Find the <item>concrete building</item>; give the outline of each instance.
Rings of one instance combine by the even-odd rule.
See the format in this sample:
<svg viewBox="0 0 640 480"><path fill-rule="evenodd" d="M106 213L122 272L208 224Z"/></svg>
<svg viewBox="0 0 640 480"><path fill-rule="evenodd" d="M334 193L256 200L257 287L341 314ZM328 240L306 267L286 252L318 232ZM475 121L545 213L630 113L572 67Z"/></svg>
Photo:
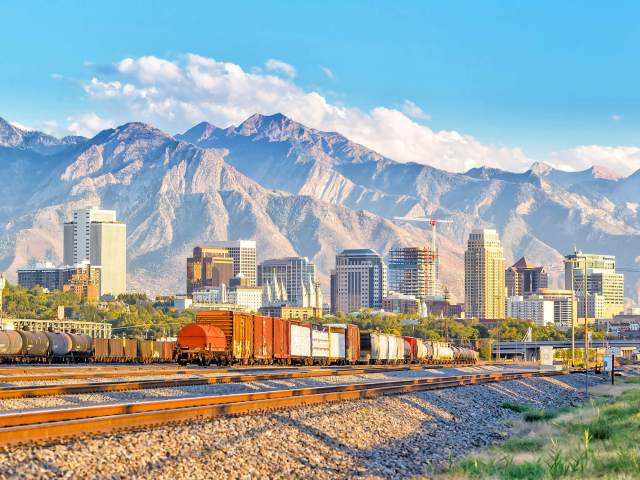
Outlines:
<svg viewBox="0 0 640 480"><path fill-rule="evenodd" d="M364 308L381 309L382 301L387 291L387 269L382 257L372 249L347 249L336 256L335 280L336 293L334 299L335 303L332 307L332 311L347 313L358 311Z"/></svg>
<svg viewBox="0 0 640 480"><path fill-rule="evenodd" d="M539 288L548 288L548 277L547 273L543 267L535 264L525 257L523 257L505 271L505 279L507 290L507 297L520 296L528 296L534 294Z"/></svg>
<svg viewBox="0 0 640 480"><path fill-rule="evenodd" d="M268 303L284 303L291 306L308 307L322 307L322 297L319 283L316 276L316 265L306 257L288 257L284 258L266 260L258 265L257 272L257 284L266 288L265 295L269 298Z"/></svg>
<svg viewBox="0 0 640 480"><path fill-rule="evenodd" d="M496 231L489 229L473 230L470 235L465 253L465 309L467 318L477 318L481 320L505 318L506 293L505 282L505 263L503 247Z"/></svg>
<svg viewBox="0 0 640 480"><path fill-rule="evenodd" d="M624 274L615 272L615 256L609 255L586 254L579 251L566 256L564 260L565 266L565 288L574 291L578 304L578 317L584 317L584 302L585 296L584 291L586 283L587 302L592 304L588 309L588 317L597 319L605 318L609 319L624 312ZM596 295L603 296L602 301L595 296L589 301L589 295ZM604 302L604 308L598 308L599 302ZM586 282L585 281L585 262L586 264ZM590 317L591 313L596 316Z"/></svg>
<svg viewBox="0 0 640 480"><path fill-rule="evenodd" d="M227 253L233 260L233 275L243 274L247 279L249 286L255 287L257 284L256 242L252 240L237 240L233 241L218 241L210 242L208 248L216 247L225 249Z"/></svg>
<svg viewBox="0 0 640 480"><path fill-rule="evenodd" d="M401 293L391 292L383 298L382 309L386 312L401 314L421 314L421 304L415 295L410 295Z"/></svg>
<svg viewBox="0 0 640 480"><path fill-rule="evenodd" d="M64 263L69 266L87 261L92 265L101 266L101 276L100 295L117 295L126 293L126 225L116 220L116 212L112 210L102 210L95 207L85 209L73 210L73 220L64 224Z"/></svg>
<svg viewBox="0 0 640 480"><path fill-rule="evenodd" d="M507 299L507 317L522 320L532 321L539 326L554 325L554 301L545 299L543 296L533 295L528 297L518 296L512 296Z"/></svg>
<svg viewBox="0 0 640 480"><path fill-rule="evenodd" d="M251 312L258 312L262 305L262 288L255 286L243 286L239 285L228 289L228 299L229 303L242 307L244 307Z"/></svg>
<svg viewBox="0 0 640 480"><path fill-rule="evenodd" d="M231 256L227 248L221 247L204 247L198 246L193 249L193 253L192 257L187 258L187 293L188 295L197 290L202 290L214 287L218 287L223 284L228 285L230 280L234 275L234 260Z"/></svg>
<svg viewBox="0 0 640 480"><path fill-rule="evenodd" d="M323 309L314 307L299 307L282 305L280 306L275 306L261 307L259 313L266 316L308 321L315 317L316 318L323 318Z"/></svg>
<svg viewBox="0 0 640 480"><path fill-rule="evenodd" d="M99 266L91 265L87 260L75 265L56 266L50 262L34 264L34 265L22 267L17 270L18 278L18 285L24 288L30 289L36 286L40 286L50 291L56 290L67 291L72 291L85 298L92 300L96 300L100 289L102 278L102 268Z"/></svg>
<svg viewBox="0 0 640 480"><path fill-rule="evenodd" d="M394 247L389 251L387 264L388 268L388 276L389 290L395 292L418 297L427 296L434 296L438 294L437 275L436 269L437 263L436 255L432 252L430 247Z"/></svg>
<svg viewBox="0 0 640 480"><path fill-rule="evenodd" d="M553 301L554 307L554 323L559 329L566 330L571 329L572 324L577 324L577 304L573 290L542 288L537 291L537 295L543 298L543 299Z"/></svg>

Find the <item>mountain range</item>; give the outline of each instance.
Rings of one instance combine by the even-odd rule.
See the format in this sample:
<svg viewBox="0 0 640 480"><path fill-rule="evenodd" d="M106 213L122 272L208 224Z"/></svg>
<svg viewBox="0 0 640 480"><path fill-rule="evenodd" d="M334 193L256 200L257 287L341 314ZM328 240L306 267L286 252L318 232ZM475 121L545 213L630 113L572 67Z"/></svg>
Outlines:
<svg viewBox="0 0 640 480"><path fill-rule="evenodd" d="M253 115L238 126L220 128L205 122L175 136L146 124L134 122L100 132L94 138L70 137L59 139L40 132L28 132L0 119L0 184L3 193L0 205L0 267L11 281L18 267L43 259L60 262L62 255L62 225L75 208L97 205L115 210L128 227L128 283L131 290L153 293L181 292L185 291L185 260L193 246L220 239L255 238L258 242L258 260L298 254L315 260L326 292L328 276L338 249L369 246L385 254L392 245L412 245L428 243L429 232L417 225L394 221L393 216L430 216L454 221L439 226L438 241L441 257L441 280L458 300L463 301L463 254L468 233L478 227L496 228L500 232L508 265L523 255L547 267L556 284L562 285L562 257L576 248L595 253L613 253L626 276L626 295L636 301L640 295L640 274L634 272L640 261L640 170L625 178L599 165L580 172L561 171L539 161L523 174L483 167L456 174L419 163L399 163L335 133L311 129L281 114Z"/></svg>

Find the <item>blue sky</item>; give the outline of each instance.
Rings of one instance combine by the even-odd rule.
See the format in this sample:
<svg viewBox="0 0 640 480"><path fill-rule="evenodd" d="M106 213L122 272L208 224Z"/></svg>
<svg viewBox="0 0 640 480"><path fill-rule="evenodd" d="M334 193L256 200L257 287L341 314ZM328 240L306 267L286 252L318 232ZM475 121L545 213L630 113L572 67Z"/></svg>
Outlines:
<svg viewBox="0 0 640 480"><path fill-rule="evenodd" d="M176 63L184 76L194 64L183 56L188 53L237 65L248 75L280 77L287 85L256 84L270 95L300 96L286 113L301 112L299 120L319 128L342 128L340 108L348 110L349 125L360 125L343 133L402 161L413 160L445 167L449 158L465 157L452 169L463 169L476 162L520 170L531 160L547 160L567 168L579 168L598 162L627 173L640 167L637 133L640 122L640 88L640 4L636 2L541 1L537 2L498 1L310 2L120 2L3 1L0 16L0 116L32 128L47 129L58 134L74 132L89 134L95 127L135 120L149 121L174 133L200 119L233 124L253 106L249 103L231 114L221 113L236 105L206 110L201 104L233 102L239 96L233 85L209 99L207 88L188 98L173 93L186 83L157 82L144 76L145 64L126 70L120 61L150 57ZM104 86L110 82L129 83L138 90L158 95L153 106L138 104L133 109L121 91L119 100L105 96ZM304 104L314 92L336 109L330 113L307 113ZM254 98L255 110L289 107L281 102ZM181 113L153 108L159 103L180 103ZM475 141L470 151L465 137L460 140L437 132L456 132ZM296 71L268 67L268 59L286 63ZM402 110L420 130L391 115ZM101 94L86 87L93 77L101 83ZM394 148L395 135L412 144Z"/></svg>

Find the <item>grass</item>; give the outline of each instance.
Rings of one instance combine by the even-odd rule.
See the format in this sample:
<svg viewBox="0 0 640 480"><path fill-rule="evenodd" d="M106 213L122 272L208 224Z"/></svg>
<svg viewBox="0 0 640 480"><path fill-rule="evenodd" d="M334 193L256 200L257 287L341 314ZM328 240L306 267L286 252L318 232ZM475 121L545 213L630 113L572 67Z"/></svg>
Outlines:
<svg viewBox="0 0 640 480"><path fill-rule="evenodd" d="M566 479L633 479L640 478L640 392L639 381L631 381L625 386L626 390L616 395L603 395L592 400L589 404L569 410L540 410L514 403L503 403L502 407L522 414L522 420L518 426L518 434L510 439L452 463L437 478L520 480Z"/></svg>

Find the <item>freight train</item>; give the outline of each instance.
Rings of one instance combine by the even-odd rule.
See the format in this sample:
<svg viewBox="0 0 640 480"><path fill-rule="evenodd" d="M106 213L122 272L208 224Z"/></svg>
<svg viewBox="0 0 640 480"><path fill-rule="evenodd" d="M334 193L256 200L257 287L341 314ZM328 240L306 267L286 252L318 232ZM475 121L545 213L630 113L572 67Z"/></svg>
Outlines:
<svg viewBox="0 0 640 480"><path fill-rule="evenodd" d="M119 338L111 339L103 339L95 338L79 333L27 331L23 330L0 330L0 363L72 363L105 362L147 363L156 362L174 362L175 342Z"/></svg>
<svg viewBox="0 0 640 480"><path fill-rule="evenodd" d="M176 357L179 364L193 363L205 366L214 363L219 365L234 364L273 364L298 365L361 364L398 364L409 363L462 364L477 363L479 354L471 349L452 346L445 343L360 330L357 326L349 324L318 325L307 322L228 311L202 311L197 314L195 323L183 326L178 335Z"/></svg>

